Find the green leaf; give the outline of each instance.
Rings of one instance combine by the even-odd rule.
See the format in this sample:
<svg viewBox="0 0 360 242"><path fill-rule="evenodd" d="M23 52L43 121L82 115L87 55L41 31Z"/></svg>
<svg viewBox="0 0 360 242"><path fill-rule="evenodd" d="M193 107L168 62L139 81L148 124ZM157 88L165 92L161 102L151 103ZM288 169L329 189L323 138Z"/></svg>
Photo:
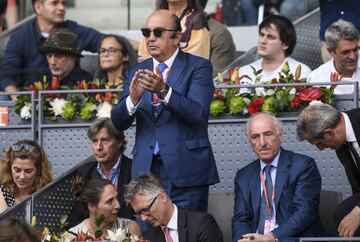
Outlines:
<svg viewBox="0 0 360 242"><path fill-rule="evenodd" d="M101 214L100 216L95 219L95 225L99 228L104 220L105 218L104 214Z"/></svg>

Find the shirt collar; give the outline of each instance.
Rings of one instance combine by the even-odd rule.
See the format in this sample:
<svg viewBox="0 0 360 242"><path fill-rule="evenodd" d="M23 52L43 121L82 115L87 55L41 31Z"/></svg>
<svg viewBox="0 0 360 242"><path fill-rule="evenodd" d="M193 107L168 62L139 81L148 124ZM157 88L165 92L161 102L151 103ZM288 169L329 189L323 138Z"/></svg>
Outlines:
<svg viewBox="0 0 360 242"><path fill-rule="evenodd" d="M172 215L166 227L167 227L172 230L176 230L177 232L178 228L177 224L178 222L178 210L176 205L174 204L173 203L174 209L173 213ZM164 228L164 226L161 227Z"/></svg>
<svg viewBox="0 0 360 242"><path fill-rule="evenodd" d="M278 153L270 164L274 167L277 168L280 154L281 152L281 148ZM265 169L264 168L267 164L263 161L260 159L261 170Z"/></svg>
<svg viewBox="0 0 360 242"><path fill-rule="evenodd" d="M169 69L170 69L179 51L179 48L177 48L173 55L170 58L163 62L164 63L166 64ZM159 60L158 62L155 58L151 58L153 59L153 65L154 69L158 66L159 62Z"/></svg>
<svg viewBox="0 0 360 242"><path fill-rule="evenodd" d="M122 155L120 153L117 163L111 168L110 172L110 180L111 179L115 176L117 176L120 172L120 167ZM96 168L98 172L104 180L105 179L109 179L109 178L106 177L102 167L100 164L101 163L98 163Z"/></svg>
<svg viewBox="0 0 360 242"><path fill-rule="evenodd" d="M355 135L351 122L347 114L346 113L342 113L342 114L344 118L345 123L346 139L347 142L355 142L357 141Z"/></svg>

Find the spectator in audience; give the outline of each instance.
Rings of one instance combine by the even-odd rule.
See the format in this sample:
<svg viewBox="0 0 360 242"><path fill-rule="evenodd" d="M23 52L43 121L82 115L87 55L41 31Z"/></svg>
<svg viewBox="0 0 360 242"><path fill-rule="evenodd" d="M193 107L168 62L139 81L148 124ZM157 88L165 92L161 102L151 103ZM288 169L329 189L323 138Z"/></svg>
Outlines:
<svg viewBox="0 0 360 242"><path fill-rule="evenodd" d="M320 29L319 34L321 42L322 40L321 47L322 57L324 63L329 61L331 58L328 51L328 48L325 42L325 32L332 23L340 19L353 23L360 32L360 20L359 15L360 9L360 5L358 0L343 0L339 1L329 0L319 0L320 8Z"/></svg>
<svg viewBox="0 0 360 242"><path fill-rule="evenodd" d="M78 36L73 32L65 28L54 28L51 32L42 47L40 47L40 52L46 54L47 59L49 67L49 70L39 75L33 75L31 79L28 79L25 83L25 87L29 86L35 82L43 81L45 76L47 81L52 80L52 78L58 78L60 86L64 86L71 87L76 86L78 81L86 80L91 81L93 80L93 76L79 67L77 67L76 63L82 56L78 48Z"/></svg>
<svg viewBox="0 0 360 242"><path fill-rule="evenodd" d="M328 51L332 58L332 59L319 67L312 72L309 77L311 82L349 81L348 82L360 81L360 77L359 44L359 32L353 24L347 21L341 19L331 24L325 33L325 38ZM354 89L352 85L340 85L335 88L335 94L346 94L353 93Z"/></svg>
<svg viewBox="0 0 360 242"><path fill-rule="evenodd" d="M45 42L50 32L56 27L64 27L76 33L79 37L79 51L85 50L93 52L96 52L102 34L93 29L82 26L70 20L64 20L66 11L65 0L32 0L33 7L36 15L35 19L25 24L11 36L6 47L4 62L0 71L0 90L11 92L24 85L24 80L28 80L28 74L41 73L49 67L45 56L40 53L39 49Z"/></svg>
<svg viewBox="0 0 360 242"><path fill-rule="evenodd" d="M240 79L242 84L248 84L265 83L275 78L279 77L279 72L281 72L283 64L286 62L288 63L290 72L294 75L298 65L301 65L301 74L300 78L305 78L310 74L311 70L307 65L301 63L290 57L296 45L296 34L294 26L287 18L277 15L271 15L263 20L259 27L259 37L257 47L257 53L261 58L250 64L239 68L239 77L246 75L251 79L245 78ZM250 67L253 67L257 70L262 70L259 80L256 80L253 69Z"/></svg>
<svg viewBox="0 0 360 242"><path fill-rule="evenodd" d="M6 18L6 23L8 28L12 28L18 21L18 12L17 1L15 0L7 0Z"/></svg>
<svg viewBox="0 0 360 242"><path fill-rule="evenodd" d="M258 157L258 159L238 171L235 178L235 198L234 215L232 220L233 242L240 241L287 241L300 237L316 237L322 235L322 228L318 212L321 187L321 179L319 171L313 158L286 150L281 147L283 136L280 121L268 113L260 113L248 119L247 128L247 134L250 145Z"/></svg>
<svg viewBox="0 0 360 242"><path fill-rule="evenodd" d="M126 142L123 132L117 130L113 125L109 118L103 117L105 118L99 118L92 123L88 130L87 134L91 142L92 151L92 155L86 159L86 163L77 169L76 176L83 177L84 183L94 178L100 178L110 180L113 185L117 188L118 194L118 201L120 202L121 208L119 211L119 216L129 218L133 218L133 212L130 207L125 204L123 196L123 186L129 182L131 177L131 160L123 154L125 148ZM70 218L70 226L73 226L81 222L86 216L83 211L79 208L80 204L76 203L73 208Z"/></svg>
<svg viewBox="0 0 360 242"><path fill-rule="evenodd" d="M95 77L101 80L106 80L107 87L113 87L122 88L124 83L124 77L126 72L128 68L136 63L136 58L135 53L131 46L126 39L120 36L116 35L106 35L101 39L99 49L98 48L100 70Z"/></svg>
<svg viewBox="0 0 360 242"><path fill-rule="evenodd" d="M130 70L124 87L124 91L119 103L112 111L112 119L114 126L121 130L127 130L136 117L136 132L135 145L133 150L132 177L136 176L145 171L150 171L157 176L165 187L173 202L179 206L202 211L207 211L209 185L219 182L218 174L207 130L208 126L209 107L214 91L211 63L206 59L182 52L178 47L181 37L180 20L168 10L157 10L148 18L146 26L143 30L148 50L152 57L140 63Z"/></svg>
<svg viewBox="0 0 360 242"><path fill-rule="evenodd" d="M5 20L7 5L7 0L0 0L0 33L6 30L6 20Z"/></svg>
<svg viewBox="0 0 360 242"><path fill-rule="evenodd" d="M156 9L168 9L170 12L175 14L180 20L182 33L181 38L179 42L179 46L182 51L186 52L209 59L210 55L210 34L207 20L205 15L201 6L198 2L198 0L180 0L176 1L162 0L157 0L156 5ZM139 44L139 52L140 59L144 59L151 56L150 55L146 45L146 40L144 37Z"/></svg>
<svg viewBox="0 0 360 242"><path fill-rule="evenodd" d="M212 18L207 17L208 23L210 31L210 61L213 67L213 73L214 75L219 72L223 71L224 68L233 61L236 49L231 34L225 26ZM202 8L205 9L208 0L198 0Z"/></svg>
<svg viewBox="0 0 360 242"><path fill-rule="evenodd" d="M360 236L360 172L359 168L360 164L359 151L360 129L359 121L360 115L359 109L355 109L345 112L341 112L329 105L320 103L316 103L305 108L298 117L297 126L297 135L300 140L306 140L321 150L328 148L335 150L338 157L345 169L346 174L352 189L353 195L343 201L336 209L334 215L335 221L338 225L339 236L345 237Z"/></svg>
<svg viewBox="0 0 360 242"><path fill-rule="evenodd" d="M136 213L140 217L142 221L147 221L153 226L144 233L144 239L152 241L176 241L199 242L209 242L207 241L220 242L224 240L220 229L212 215L206 213L184 209L176 206L171 200L165 189L153 175L147 174L143 174L132 179L126 187L125 194L125 198L128 203L130 203Z"/></svg>
<svg viewBox="0 0 360 242"><path fill-rule="evenodd" d="M24 221L17 218L10 217L3 219L0 223L0 242L38 242L42 241L40 239L34 230Z"/></svg>
<svg viewBox="0 0 360 242"><path fill-rule="evenodd" d="M117 190L111 182L110 180L100 179L92 179L85 184L80 177L73 182L73 191L75 200L80 202L84 211L86 211L87 216L83 221L74 227L70 228L70 232L77 234L81 232L87 233L94 236L96 231L100 229L103 232L102 239L108 239L108 235L107 231L110 230L115 231L120 228L124 230L127 234L129 232L138 236L141 236L140 227L135 221L124 218L118 217L118 213L120 206L118 199ZM104 219L98 228L96 224L96 219L100 217L103 214Z"/></svg>
<svg viewBox="0 0 360 242"><path fill-rule="evenodd" d="M36 142L29 140L21 140L12 145L5 153L0 168L0 213L12 206L20 202L33 193L37 191L52 181L52 175L49 161L43 149Z"/></svg>

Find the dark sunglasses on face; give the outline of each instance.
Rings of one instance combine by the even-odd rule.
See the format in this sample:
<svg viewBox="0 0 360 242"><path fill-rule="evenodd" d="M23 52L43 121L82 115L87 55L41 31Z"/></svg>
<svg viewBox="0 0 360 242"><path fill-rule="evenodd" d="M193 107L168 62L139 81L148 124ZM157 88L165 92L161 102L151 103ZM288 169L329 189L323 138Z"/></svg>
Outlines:
<svg viewBox="0 0 360 242"><path fill-rule="evenodd" d="M16 143L11 146L11 150L16 152L23 151L28 152L32 152L36 147L35 145L27 143Z"/></svg>
<svg viewBox="0 0 360 242"><path fill-rule="evenodd" d="M110 56L116 55L115 54L118 52L122 50L117 48L111 47L108 48L100 48L98 52L100 56L104 56L107 52Z"/></svg>
<svg viewBox="0 0 360 242"><path fill-rule="evenodd" d="M152 31L152 33L153 33L155 37L161 37L164 31L171 31L176 32L179 30L172 29L168 29L160 27L157 27L152 30L148 28L142 28L141 31L144 37L150 37Z"/></svg>

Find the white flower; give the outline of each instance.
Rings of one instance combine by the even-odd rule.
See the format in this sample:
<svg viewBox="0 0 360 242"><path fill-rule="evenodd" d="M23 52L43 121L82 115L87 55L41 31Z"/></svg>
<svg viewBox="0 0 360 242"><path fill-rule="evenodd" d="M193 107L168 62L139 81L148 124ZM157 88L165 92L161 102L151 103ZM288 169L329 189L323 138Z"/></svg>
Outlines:
<svg viewBox="0 0 360 242"><path fill-rule="evenodd" d="M265 90L265 88L261 87L257 88L255 88L256 95L259 96L265 96L266 95Z"/></svg>
<svg viewBox="0 0 360 242"><path fill-rule="evenodd" d="M308 104L311 105L317 105L322 104L324 103L318 100L313 100Z"/></svg>
<svg viewBox="0 0 360 242"><path fill-rule="evenodd" d="M31 103L26 102L24 106L22 107L20 111L20 115L22 119L30 119L31 117Z"/></svg>
<svg viewBox="0 0 360 242"><path fill-rule="evenodd" d="M109 117L111 116L111 112L112 106L109 102L102 102L104 103L100 103L97 109L97 115L95 116L100 117Z"/></svg>
<svg viewBox="0 0 360 242"><path fill-rule="evenodd" d="M275 94L275 90L273 89L267 89L269 90L265 91L266 96L271 96Z"/></svg>
<svg viewBox="0 0 360 242"><path fill-rule="evenodd" d="M67 101L63 99L56 98L50 102L50 106L52 106L48 109L52 111L53 111L55 116L61 116L63 112L63 108L67 102Z"/></svg>
<svg viewBox="0 0 360 242"><path fill-rule="evenodd" d="M126 238L126 231L120 228L118 229L114 232L110 230L107 230L109 239L112 241L121 242Z"/></svg>

